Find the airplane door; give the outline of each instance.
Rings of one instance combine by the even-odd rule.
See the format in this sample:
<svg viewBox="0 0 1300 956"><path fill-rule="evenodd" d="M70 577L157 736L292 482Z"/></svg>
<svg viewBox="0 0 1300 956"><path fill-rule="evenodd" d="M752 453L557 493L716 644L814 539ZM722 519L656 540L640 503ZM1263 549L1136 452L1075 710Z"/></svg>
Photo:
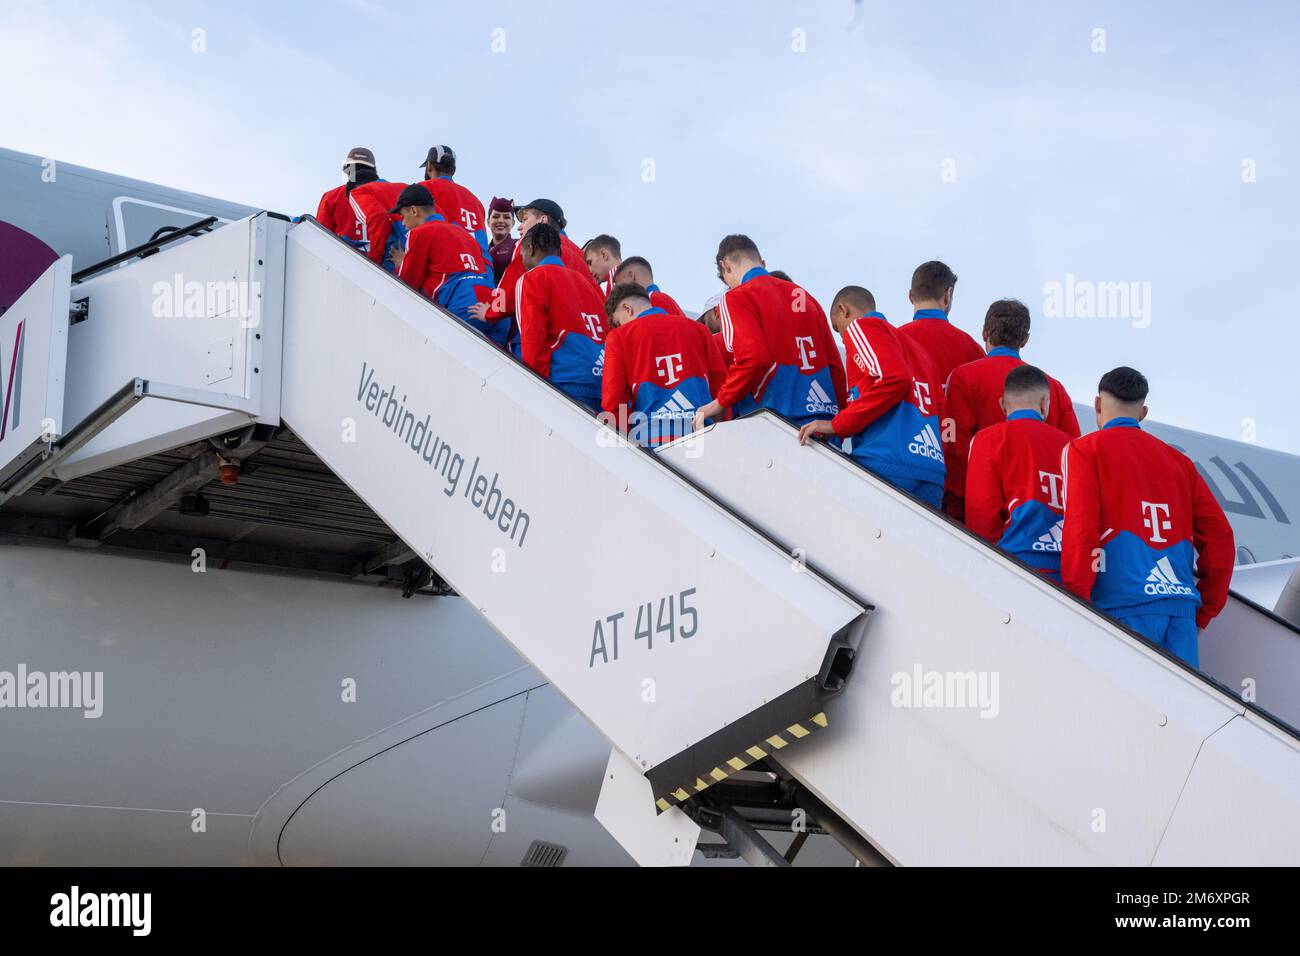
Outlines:
<svg viewBox="0 0 1300 956"><path fill-rule="evenodd" d="M112 200L109 222L111 253L115 255L123 251L140 245L159 235L161 230L181 229L213 214L211 213L129 196L119 196ZM219 223L224 224L232 220L218 217Z"/></svg>

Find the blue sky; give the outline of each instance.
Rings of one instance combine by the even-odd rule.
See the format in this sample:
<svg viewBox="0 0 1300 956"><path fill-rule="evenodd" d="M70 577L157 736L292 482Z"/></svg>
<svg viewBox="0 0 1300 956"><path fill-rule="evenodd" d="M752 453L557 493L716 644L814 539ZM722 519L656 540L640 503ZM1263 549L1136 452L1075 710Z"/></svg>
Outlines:
<svg viewBox="0 0 1300 956"><path fill-rule="evenodd" d="M1077 400L1090 400L1101 372L1128 363L1149 374L1154 418L1238 439L1250 425L1259 444L1300 454L1296 375L1300 341L1291 312L1300 242L1299 5L1288 3L970 3L737 0L625 3L512 2L390 4L367 0L303 3L34 3L0 0L0 74L6 90L0 145L289 213L312 211L322 190L338 183L341 157L354 144L374 148L385 178L408 179L431 143L450 143L461 157L460 181L483 197L554 198L564 206L576 241L607 231L653 262L660 285L693 310L718 288L712 254L724 233L749 232L772 268L783 268L824 303L845 283L866 284L891 320L905 320L910 272L922 260L942 257L960 275L952 319L977 336L988 303L1005 295L1023 299L1035 318L1026 358L1063 380ZM1084 283L1136 283L1150 290L1150 317L1047 315L1045 286L1071 276Z"/></svg>

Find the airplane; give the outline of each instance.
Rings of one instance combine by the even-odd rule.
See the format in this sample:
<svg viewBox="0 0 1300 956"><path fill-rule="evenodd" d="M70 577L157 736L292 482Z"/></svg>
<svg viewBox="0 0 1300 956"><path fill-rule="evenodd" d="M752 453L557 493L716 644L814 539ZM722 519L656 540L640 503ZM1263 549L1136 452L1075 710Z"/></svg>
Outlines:
<svg viewBox="0 0 1300 956"><path fill-rule="evenodd" d="M0 788L0 861L10 864L527 865L627 865L633 859L593 816L610 748L605 739L286 428L230 436L231 459L245 463L239 484L196 473L181 495L150 498L208 446L200 441L100 472L44 481L0 506L0 561L7 587L0 605L0 669L103 671L104 717L29 709L10 711L0 756L12 772ZM70 255L75 269L148 255L169 236L203 235L262 211L251 207L0 148L0 316L61 256ZM1154 422L1145 427L1189 454L1228 514L1237 538L1239 571L1263 568L1269 581L1250 598L1271 612L1300 552L1300 457ZM861 846L845 848L831 820L815 821L806 840L790 830L791 805L774 801L762 772L732 782L755 793L748 819L797 866L885 862ZM751 857L716 834L706 833L693 862L734 866ZM214 573L194 574L189 552L201 540ZM1080 422L1092 421L1091 408L1079 405Z"/></svg>

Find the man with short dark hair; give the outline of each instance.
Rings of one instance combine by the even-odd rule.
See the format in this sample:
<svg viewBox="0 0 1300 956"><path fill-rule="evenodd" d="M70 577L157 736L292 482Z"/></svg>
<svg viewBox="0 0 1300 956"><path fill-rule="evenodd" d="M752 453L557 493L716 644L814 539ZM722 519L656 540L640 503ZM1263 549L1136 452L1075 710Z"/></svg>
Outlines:
<svg viewBox="0 0 1300 956"><path fill-rule="evenodd" d="M651 264L642 256L633 256L621 261L611 273L612 284L606 295L617 285L632 284L643 286L648 291L652 305L678 315L685 315L678 303L655 284Z"/></svg>
<svg viewBox="0 0 1300 956"><path fill-rule="evenodd" d="M560 204L548 199L537 199L525 205L515 207L521 241L534 226L541 224L552 224L558 234L561 247L559 255L564 266L578 272L598 291L598 286L589 271L581 251L563 232L566 222ZM499 280L490 305L481 304L474 307L475 317L491 322L515 315L516 287L525 270L520 248L517 244L513 256Z"/></svg>
<svg viewBox="0 0 1300 956"><path fill-rule="evenodd" d="M1024 363L1019 353L1029 341L1031 320L1028 308L1016 299L1001 299L988 306L983 328L983 337L987 355L954 369L948 379L945 394L944 450L949 469L946 481L945 510L957 520L963 520L963 500L966 486L965 465L971 439L980 429L1002 422L1005 416L1000 404L1007 373ZM1051 397L1045 421L1074 438L1081 434L1070 396L1060 382L1049 377Z"/></svg>
<svg viewBox="0 0 1300 956"><path fill-rule="evenodd" d="M972 337L951 323L949 317L957 277L947 265L938 261L930 261L918 266L913 275L908 297L915 310L913 320L901 326L899 331L917 341L933 360L941 380L945 383L954 368L983 357L983 351Z"/></svg>
<svg viewBox="0 0 1300 956"><path fill-rule="evenodd" d="M588 241L582 248L585 261L593 278L601 287L602 294L608 296L615 284L615 271L621 263L621 245L617 239L607 234L601 234Z"/></svg>
<svg viewBox="0 0 1300 956"><path fill-rule="evenodd" d="M374 153L366 147L355 147L347 153L342 169L345 177L345 183L327 191L322 195L315 218L324 227L356 247L364 242L364 230L362 221L358 219L350 201L350 193L357 186L376 181L378 177Z"/></svg>
<svg viewBox="0 0 1300 956"><path fill-rule="evenodd" d="M520 241L519 253L524 272L517 284L517 319L522 359L528 366L592 412L599 413L604 354L605 324L604 303L591 277L567 266L561 257L562 241L560 230L550 221L532 224Z"/></svg>
<svg viewBox="0 0 1300 956"><path fill-rule="evenodd" d="M717 275L729 288L718 306L725 346L734 356L725 382L715 399L696 414L696 428L701 427L707 418L717 418L724 408L732 408L737 416L758 408L769 408L798 424L834 417L846 401L844 368L823 309L807 291L792 283L769 276L755 243L747 236L736 234L722 239L715 257Z"/></svg>
<svg viewBox="0 0 1300 956"><path fill-rule="evenodd" d="M966 524L973 532L1041 572L1059 580L1064 489L1060 469L1062 451L1073 437L1048 423L1053 398L1050 379L1040 369L1021 363L1006 374L999 404L1005 419L981 429L970 443L964 490Z"/></svg>
<svg viewBox="0 0 1300 956"><path fill-rule="evenodd" d="M639 444L652 446L677 439L691 432L695 410L707 404L725 378L726 370L708 329L683 315L653 305L650 292L641 284L619 283L605 301L606 314L612 326L605 339L605 357L602 381L602 406L618 429Z"/></svg>
<svg viewBox="0 0 1300 956"><path fill-rule="evenodd" d="M873 473L898 488L937 508L941 503L944 469L937 417L923 405L914 370L900 335L876 309L874 296L862 286L850 286L840 290L831 304L831 325L842 335L845 347L850 400L831 420L810 421L799 430L800 445L815 435L832 435L851 440L850 455Z"/></svg>
<svg viewBox="0 0 1300 956"><path fill-rule="evenodd" d="M421 183L405 187L391 211L400 215L407 234L406 252L395 253L399 278L431 299L504 348L509 331L509 322L504 320L489 325L473 318L469 307L490 297L493 286L491 273L476 240L464 230L447 222L437 213L434 198Z"/></svg>
<svg viewBox="0 0 1300 956"><path fill-rule="evenodd" d="M1072 441L1062 455L1066 499L1060 572L1065 586L1133 630L1192 665L1198 667L1198 635L1225 606L1235 555L1233 532L1219 504L1190 458L1141 429L1148 387L1145 377L1132 368L1119 367L1102 376L1094 406L1099 430Z"/></svg>
<svg viewBox="0 0 1300 956"><path fill-rule="evenodd" d="M489 254L484 207L472 192L454 181L457 165L455 152L449 146L439 145L430 148L421 167L425 176L424 186L434 197L437 211L447 222L465 229L477 240L485 257Z"/></svg>
<svg viewBox="0 0 1300 956"><path fill-rule="evenodd" d="M907 336L898 336L898 342L912 371L915 403L925 417L934 416L941 425L944 420L944 402L943 381L939 376L934 360L916 340ZM841 309L850 313L840 318L845 323L861 316L876 312L876 303L873 295L862 286L848 286L837 292L836 301ZM835 315L831 315L832 326L836 327Z"/></svg>
<svg viewBox="0 0 1300 956"><path fill-rule="evenodd" d="M492 263L495 281L499 282L513 255L517 240L511 235L514 224L514 202L509 199L493 197L488 209L489 257Z"/></svg>

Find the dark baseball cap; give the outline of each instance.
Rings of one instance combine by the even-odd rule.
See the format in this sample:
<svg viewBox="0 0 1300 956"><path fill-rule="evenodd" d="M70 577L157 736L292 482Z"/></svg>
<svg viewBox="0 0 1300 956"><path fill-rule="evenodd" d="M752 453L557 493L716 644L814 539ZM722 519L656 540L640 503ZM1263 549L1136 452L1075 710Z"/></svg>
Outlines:
<svg viewBox="0 0 1300 956"><path fill-rule="evenodd" d="M405 187L399 195L395 207L388 212L392 214L398 213L404 208L410 206L435 206L435 201L428 189L421 184L413 184Z"/></svg>
<svg viewBox="0 0 1300 956"><path fill-rule="evenodd" d="M531 202L515 207L515 214L519 213L526 209L531 209L544 214L554 223L561 228L565 225L565 221L562 209L558 203L548 199L537 199Z"/></svg>
<svg viewBox="0 0 1300 956"><path fill-rule="evenodd" d="M438 166L449 160L453 166L457 160L454 152L450 147L443 145L437 145L429 148L426 158L421 164L419 168L429 165Z"/></svg>
<svg viewBox="0 0 1300 956"><path fill-rule="evenodd" d="M344 169L348 165L365 165L374 168L376 164L375 158L373 153L370 149L363 147L355 147L348 152L344 162Z"/></svg>

